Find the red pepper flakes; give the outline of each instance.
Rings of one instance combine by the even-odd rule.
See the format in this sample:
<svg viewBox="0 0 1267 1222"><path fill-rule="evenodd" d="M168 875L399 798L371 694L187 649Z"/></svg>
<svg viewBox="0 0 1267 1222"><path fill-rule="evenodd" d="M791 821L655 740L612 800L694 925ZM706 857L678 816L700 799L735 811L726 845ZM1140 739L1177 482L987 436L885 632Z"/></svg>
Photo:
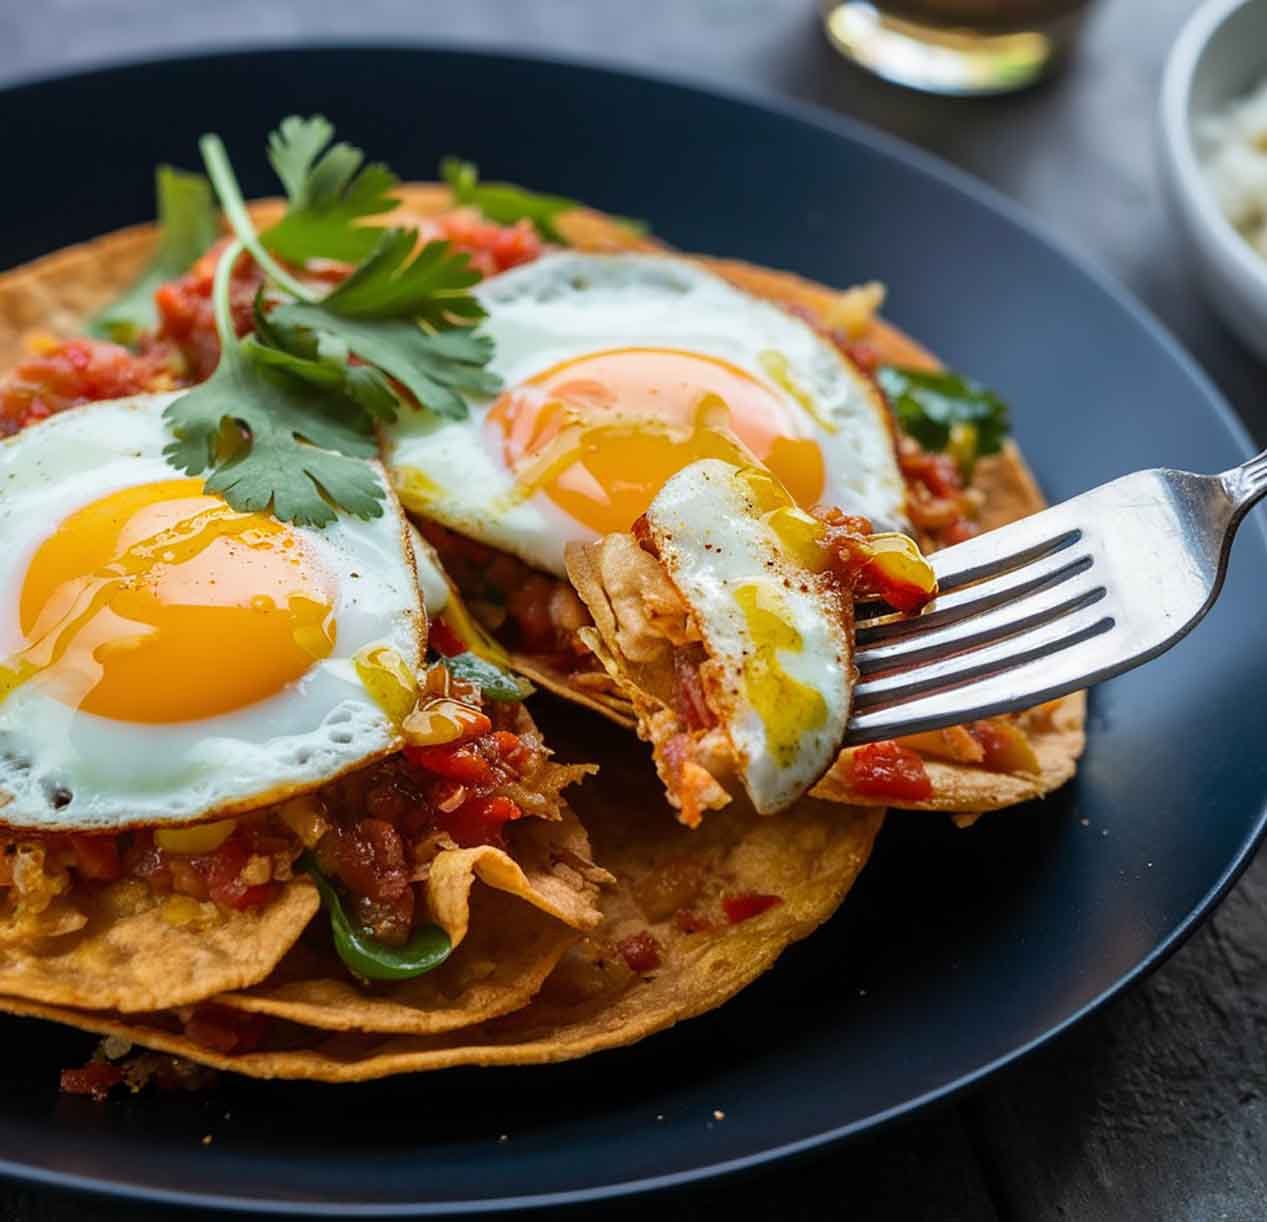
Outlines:
<svg viewBox="0 0 1267 1222"><path fill-rule="evenodd" d="M60 1076L60 1089L62 1093L76 1095L89 1095L95 1102L104 1102L113 1088L123 1083L125 1075L120 1067L105 1061L92 1061L81 1067L62 1070Z"/></svg>
<svg viewBox="0 0 1267 1222"><path fill-rule="evenodd" d="M770 909L783 903L782 898L774 895L754 893L749 892L722 898L722 908L730 925L737 924L752 918Z"/></svg>
<svg viewBox="0 0 1267 1222"><path fill-rule="evenodd" d="M917 753L890 740L860 746L853 752L849 767L851 784L858 793L883 799L912 801L924 800L932 797L932 785L923 762Z"/></svg>
<svg viewBox="0 0 1267 1222"><path fill-rule="evenodd" d="M617 942L616 949L632 972L642 975L655 971L661 964L661 947L652 934L646 930L629 935Z"/></svg>

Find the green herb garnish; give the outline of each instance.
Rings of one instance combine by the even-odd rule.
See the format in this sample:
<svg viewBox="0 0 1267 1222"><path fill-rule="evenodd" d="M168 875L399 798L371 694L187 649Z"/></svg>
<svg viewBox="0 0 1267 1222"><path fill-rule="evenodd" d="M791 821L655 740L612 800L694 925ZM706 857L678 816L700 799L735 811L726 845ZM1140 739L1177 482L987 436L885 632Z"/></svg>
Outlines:
<svg viewBox="0 0 1267 1222"><path fill-rule="evenodd" d="M210 185L204 176L161 165L156 171L155 182L160 233L157 247L149 263L138 279L117 299L94 317L86 326L89 333L126 346L132 345L143 332L154 329L158 321L154 292L164 283L184 274L215 242L219 229L218 214Z"/></svg>
<svg viewBox="0 0 1267 1222"><path fill-rule="evenodd" d="M320 393L310 381L298 379L285 369L251 356L255 343L238 341L231 319L228 293L232 267L243 248L236 241L225 251L217 265L213 288L216 327L222 349L219 363L212 377L169 405L164 416L176 438L163 452L172 465L192 475L212 469L204 484L241 512L271 510L280 520L321 527L334 519L338 507L360 517L380 517L385 491L375 471L363 460L377 455L377 445L368 416L343 394Z"/></svg>
<svg viewBox="0 0 1267 1222"><path fill-rule="evenodd" d="M529 219L541 237L548 241L559 242L565 241L553 222L560 214L581 207L577 202L564 197L533 192L509 183L499 182L480 183L477 166L472 163L448 156L441 163L441 175L453 192L456 202L475 207L488 219L503 224L512 224L521 219Z"/></svg>
<svg viewBox="0 0 1267 1222"><path fill-rule="evenodd" d="M403 946L391 946L379 941L352 923L335 888L321 872L308 854L299 859L299 866L308 873L317 887L330 918L334 946L340 958L352 973L365 980L392 981L411 979L430 972L445 962L453 950L450 939L442 928L434 924L421 925Z"/></svg>
<svg viewBox="0 0 1267 1222"><path fill-rule="evenodd" d="M261 235L266 248L281 257L296 263L319 257L357 263L373 252L382 230L357 223L365 218L392 211L399 203L391 193L400 180L388 167L379 163L364 165L363 151L342 142L331 145L335 129L323 116L287 117L269 137L269 160L284 186L290 204L284 218Z"/></svg>
<svg viewBox="0 0 1267 1222"><path fill-rule="evenodd" d="M213 295L223 358L212 378L169 406L165 417L177 439L166 451L171 462L193 475L210 469L207 485L240 511L270 509L281 520L317 526L330 522L339 508L361 518L381 515L384 491L375 473L358 459L376 456L373 421L393 421L405 391L424 408L455 419L468 414L463 394L490 395L500 388L499 380L485 368L492 355L492 342L470 330L484 312L468 290L480 277L447 242L429 242L416 254L418 231L354 225L356 217L383 211L388 172L374 165L361 170L361 153L343 144L326 149L333 131L323 119L291 119L272 135L271 154L292 203L283 243L293 263L328 254L334 241L358 244L367 252L346 281L324 294L279 262L257 234L221 140L209 134L200 143L208 174L241 247L250 252L270 282L272 297L256 296L254 334L239 343L229 315L230 256L218 265Z"/></svg>
<svg viewBox="0 0 1267 1222"><path fill-rule="evenodd" d="M536 690L531 683L470 651L451 656L444 656L440 659L444 666L456 677L475 684L488 699L501 702L524 700Z"/></svg>
<svg viewBox="0 0 1267 1222"><path fill-rule="evenodd" d="M978 457L999 452L1010 430L1010 414L1007 404L988 388L951 371L924 371L895 366L881 366L877 371L877 380L893 407L899 426L927 450L951 452L966 477Z"/></svg>

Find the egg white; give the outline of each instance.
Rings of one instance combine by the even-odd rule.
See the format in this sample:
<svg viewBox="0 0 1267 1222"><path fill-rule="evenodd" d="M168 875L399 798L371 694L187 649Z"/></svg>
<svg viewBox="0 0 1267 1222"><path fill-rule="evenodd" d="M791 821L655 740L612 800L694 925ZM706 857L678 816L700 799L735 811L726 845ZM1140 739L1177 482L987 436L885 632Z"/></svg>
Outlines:
<svg viewBox="0 0 1267 1222"><path fill-rule="evenodd" d="M805 792L827 770L843 742L849 714L853 676L851 640L839 610L820 579L787 554L775 532L770 528L736 467L718 460L701 460L671 477L645 515L662 562L688 608L720 681L704 684L738 762L740 779L759 813L781 810ZM802 727L791 763L781 764L770 749L770 728L748 697L744 677L744 661L759 649L735 595L742 587L760 585L763 598L802 639L799 650L779 649L775 656L786 674L819 694L827 714L820 725Z"/></svg>
<svg viewBox="0 0 1267 1222"><path fill-rule="evenodd" d="M136 724L74 710L43 692L37 675L0 700L0 823L23 828L117 830L127 827L187 822L225 810L244 810L321 783L400 744L398 729L368 694L356 672L353 656L367 646L389 646L413 669L421 662L422 611L407 526L395 497L388 495L382 517L361 521L342 515L323 530L295 527L335 582L337 637L333 652L276 695L213 717L176 723ZM0 660L23 646L17 608L25 574L34 553L63 520L76 510L120 489L183 476L161 454L169 439L161 414L176 395L163 393L88 405L42 421L0 445Z"/></svg>
<svg viewBox="0 0 1267 1222"><path fill-rule="evenodd" d="M805 435L821 446L827 479L821 500L869 517L879 529L899 529L905 522L904 487L883 402L869 380L805 323L774 305L741 292L717 276L686 261L664 256L559 252L483 282L474 292L489 314L480 329L496 344L490 367L509 389L559 363L596 351L628 346L684 349L735 364L788 402ZM385 459L407 508L558 575L565 574L564 554L567 543L594 539L594 532L559 509L542 491L515 505L507 502L516 480L484 420L496 397L470 403L470 418L459 422L408 409L386 431ZM812 397L819 413L834 423L835 433L826 430L763 372L758 354L771 348L785 356L792 381ZM412 472L424 476L425 493L410 489Z"/></svg>

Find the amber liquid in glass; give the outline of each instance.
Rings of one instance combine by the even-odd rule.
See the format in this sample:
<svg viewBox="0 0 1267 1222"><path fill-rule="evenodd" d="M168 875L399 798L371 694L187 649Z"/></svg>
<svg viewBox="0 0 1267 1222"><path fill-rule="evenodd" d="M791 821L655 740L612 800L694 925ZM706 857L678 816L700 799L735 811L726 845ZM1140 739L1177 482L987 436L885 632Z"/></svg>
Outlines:
<svg viewBox="0 0 1267 1222"><path fill-rule="evenodd" d="M828 37L848 58L881 76L915 88L947 94L982 94L1007 92L1033 83L1062 58L1074 41L1091 0L819 0Z"/></svg>

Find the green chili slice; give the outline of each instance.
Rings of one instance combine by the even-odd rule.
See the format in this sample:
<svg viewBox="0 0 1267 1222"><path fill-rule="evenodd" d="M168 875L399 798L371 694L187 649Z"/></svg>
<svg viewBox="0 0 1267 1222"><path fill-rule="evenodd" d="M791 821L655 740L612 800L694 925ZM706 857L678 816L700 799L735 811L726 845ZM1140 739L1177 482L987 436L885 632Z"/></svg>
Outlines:
<svg viewBox="0 0 1267 1222"><path fill-rule="evenodd" d="M487 698L494 701L522 701L535 691L530 683L470 651L452 656L444 656L440 660L454 676L468 681L478 686Z"/></svg>
<svg viewBox="0 0 1267 1222"><path fill-rule="evenodd" d="M408 942L399 947L386 945L356 927L349 919L336 889L320 871L311 857L306 853L297 864L314 880L329 915L335 948L342 961L354 974L366 980L395 981L415 978L439 967L450 955L452 948L448 935L438 925L430 924L418 928Z"/></svg>

